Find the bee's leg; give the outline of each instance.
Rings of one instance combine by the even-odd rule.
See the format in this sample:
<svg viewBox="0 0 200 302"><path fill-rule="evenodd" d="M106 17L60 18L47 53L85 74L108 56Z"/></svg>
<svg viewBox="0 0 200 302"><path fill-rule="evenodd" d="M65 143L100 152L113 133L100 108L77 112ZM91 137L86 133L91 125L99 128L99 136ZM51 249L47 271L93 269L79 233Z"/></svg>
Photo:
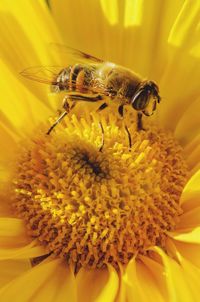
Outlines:
<svg viewBox="0 0 200 302"><path fill-rule="evenodd" d="M101 152L102 152L104 145L104 131L103 126L101 122L99 122L99 125L101 129L102 133L102 141L101 146L99 150ZM103 110L108 107L108 104L106 103L102 103L104 104L99 105L101 106L95 111L99 112Z"/></svg>
<svg viewBox="0 0 200 302"><path fill-rule="evenodd" d="M100 126L102 133L102 138L101 147L99 148L99 152L102 152L104 145L104 129L102 124L100 120L99 125Z"/></svg>
<svg viewBox="0 0 200 302"><path fill-rule="evenodd" d="M125 129L127 133L128 137L129 145L130 150L132 146L132 142L130 133L128 128L126 124L125 125Z"/></svg>
<svg viewBox="0 0 200 302"><path fill-rule="evenodd" d="M63 100L63 107L65 110L66 112L67 110L68 114L75 105L75 101L73 102L72 103L70 106L68 101L73 101L73 97L72 97L68 95L66 95Z"/></svg>
<svg viewBox="0 0 200 302"><path fill-rule="evenodd" d="M130 133L126 124L125 125L125 129L127 133L128 137L129 145L130 150L132 146L131 136ZM123 118L124 116L124 105L123 104L118 107L118 111L121 117Z"/></svg>
<svg viewBox="0 0 200 302"><path fill-rule="evenodd" d="M89 96L85 94L70 93L65 97L68 98L71 100L79 101L94 102L95 102L103 100L103 97L100 95L95 95L93 96L89 95Z"/></svg>
<svg viewBox="0 0 200 302"><path fill-rule="evenodd" d="M49 129L47 133L47 135L49 135L53 129L54 129L57 124L61 122L61 121L71 110L75 105L75 102L72 103L71 108L67 100L68 96L66 96L63 101L63 108L66 110L62 113L61 114L55 122Z"/></svg>
<svg viewBox="0 0 200 302"><path fill-rule="evenodd" d="M138 112L137 115L137 130L139 131L144 130L142 120L142 115L144 115L140 112Z"/></svg>
<svg viewBox="0 0 200 302"><path fill-rule="evenodd" d="M49 135L51 132L55 127L59 122L60 124L60 121L69 113L66 111L64 111L55 122L49 129L46 134Z"/></svg>
<svg viewBox="0 0 200 302"><path fill-rule="evenodd" d="M118 112L121 117L123 118L124 116L124 105L120 105L118 108Z"/></svg>
<svg viewBox="0 0 200 302"><path fill-rule="evenodd" d="M99 112L103 110L108 107L108 104L106 103L102 103L104 104L99 105L101 106L95 111Z"/></svg>

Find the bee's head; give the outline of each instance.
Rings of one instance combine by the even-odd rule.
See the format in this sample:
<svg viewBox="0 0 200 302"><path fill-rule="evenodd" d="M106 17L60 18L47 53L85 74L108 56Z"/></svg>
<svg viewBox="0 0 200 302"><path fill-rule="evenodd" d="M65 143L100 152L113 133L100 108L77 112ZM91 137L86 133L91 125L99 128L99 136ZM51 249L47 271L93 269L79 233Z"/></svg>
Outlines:
<svg viewBox="0 0 200 302"><path fill-rule="evenodd" d="M142 81L132 99L131 103L133 108L138 111L142 111L145 115L149 116L152 115L156 108L157 103L160 103L161 98L159 95L159 89L156 83L152 81Z"/></svg>

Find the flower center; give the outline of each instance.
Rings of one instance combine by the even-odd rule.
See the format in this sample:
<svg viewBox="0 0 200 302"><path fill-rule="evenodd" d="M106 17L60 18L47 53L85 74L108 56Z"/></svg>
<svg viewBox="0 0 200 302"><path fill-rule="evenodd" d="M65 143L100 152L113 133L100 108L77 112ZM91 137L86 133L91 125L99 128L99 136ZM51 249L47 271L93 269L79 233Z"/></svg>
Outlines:
<svg viewBox="0 0 200 302"><path fill-rule="evenodd" d="M182 211L179 204L180 195L187 178L187 169L183 159L181 147L176 143L172 135L154 126L146 126L146 130L138 132L134 121L130 117L128 126L132 141L132 147L129 151L127 134L121 122L113 115L109 114L107 119L102 120L105 136L105 143L103 152L99 152L102 137L101 130L96 117L78 120L74 115L66 120L65 126L59 125L50 136L45 136L45 130L41 129L30 141L25 143L18 160L18 166L14 183L15 190L14 207L19 216L25 220L29 235L39 240L46 248L48 252L60 257L64 257L68 263L72 263L80 267L101 267L108 263L116 267L119 263L126 264L134 255L146 253L148 248L154 244L165 248L167 232L174 229Z"/></svg>

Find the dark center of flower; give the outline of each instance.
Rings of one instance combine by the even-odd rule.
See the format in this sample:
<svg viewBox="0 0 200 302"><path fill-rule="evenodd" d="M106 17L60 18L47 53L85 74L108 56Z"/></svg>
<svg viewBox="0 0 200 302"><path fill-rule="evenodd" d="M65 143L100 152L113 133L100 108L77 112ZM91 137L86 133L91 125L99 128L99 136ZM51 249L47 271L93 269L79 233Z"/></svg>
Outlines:
<svg viewBox="0 0 200 302"><path fill-rule="evenodd" d="M67 262L86 267L99 268L109 263L116 267L119 263L126 264L134 256L141 253L145 254L150 246L157 245L165 248L167 232L174 229L182 211L179 204L179 198L186 180L187 169L182 156L182 150L171 135L153 126L147 127L146 131L136 132L134 121L128 125L132 140L132 148L129 152L126 132L114 116L109 115L108 122L103 122L105 134L105 146L102 153L98 151L101 143L101 133L96 118L87 122L83 119L79 122L74 115L66 121L67 127L58 126L55 132L47 138L42 130L28 143L24 146L19 159L15 182L15 193L14 206L19 216L25 220L29 235L39 240L46 248L49 253L65 258Z"/></svg>

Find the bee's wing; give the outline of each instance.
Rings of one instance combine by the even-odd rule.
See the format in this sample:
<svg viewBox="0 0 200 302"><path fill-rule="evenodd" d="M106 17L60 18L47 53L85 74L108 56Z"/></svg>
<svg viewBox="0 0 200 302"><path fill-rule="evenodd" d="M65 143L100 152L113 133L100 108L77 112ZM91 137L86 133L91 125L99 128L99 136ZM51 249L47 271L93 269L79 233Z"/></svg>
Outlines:
<svg viewBox="0 0 200 302"><path fill-rule="evenodd" d="M64 52L65 59L62 64L62 66L40 66L30 67L20 72L20 74L29 79L32 80L39 82L53 85L55 84L56 86L56 79L61 71L68 66L71 65L78 63L83 63L93 65L97 65L104 62L104 61L93 56L85 53L77 49L72 48L61 44L52 43L51 42L50 47L53 51L56 51L58 56L63 54Z"/></svg>
<svg viewBox="0 0 200 302"><path fill-rule="evenodd" d="M50 49L58 54L62 54L66 55L66 61L68 61L67 64L72 63L94 63L102 63L105 61L101 59L74 48L62 44L54 43L50 43Z"/></svg>
<svg viewBox="0 0 200 302"><path fill-rule="evenodd" d="M86 65L94 66L98 66L98 64L102 64L104 61L91 55L85 53L77 49L72 48L61 44L51 43L49 46L57 52L63 52L66 56L66 62L64 61L65 66L41 66L31 67L24 70L19 73L23 76L31 80L38 81L36 82L44 83L57 86L57 78L61 71L68 66L78 63L83 63ZM74 86L78 90L84 90L90 93L96 93L104 95L108 95L109 93L106 88L104 84L99 80L98 86L88 87L88 85L81 84L80 89L77 85L76 81L71 80L70 78L70 82L71 86L74 82ZM91 73L93 72L91 69Z"/></svg>
<svg viewBox="0 0 200 302"><path fill-rule="evenodd" d="M56 85L57 84L56 79L63 67L59 66L34 66L36 67L31 67L27 68L20 72L21 75L31 80L38 81L36 82L44 83L52 85Z"/></svg>

